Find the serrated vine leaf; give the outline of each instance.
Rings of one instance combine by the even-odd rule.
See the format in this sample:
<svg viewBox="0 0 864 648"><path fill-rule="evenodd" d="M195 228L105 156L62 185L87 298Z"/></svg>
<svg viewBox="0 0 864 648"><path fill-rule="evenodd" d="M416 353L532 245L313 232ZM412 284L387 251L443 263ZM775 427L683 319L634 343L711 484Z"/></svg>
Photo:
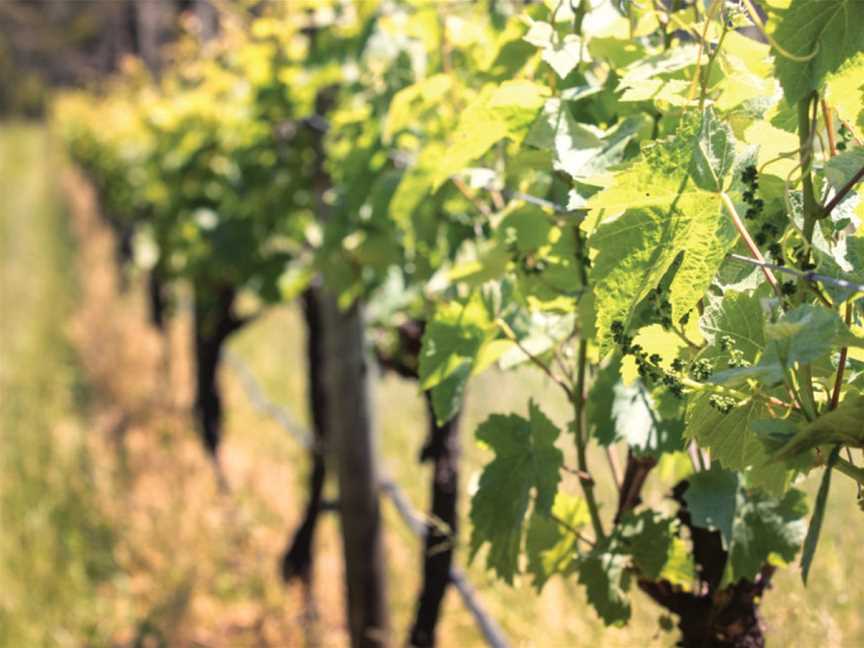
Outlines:
<svg viewBox="0 0 864 648"><path fill-rule="evenodd" d="M569 104L557 97L547 101L540 116L534 124L525 140L527 145L550 151L554 154L554 168L564 172L573 178L587 178L604 172L612 166L620 162L628 144L636 135L646 121L640 116L630 116L613 128L605 132L595 126L589 126L576 122L570 111Z"/></svg>
<svg viewBox="0 0 864 648"><path fill-rule="evenodd" d="M857 172L864 168L864 148L858 147L857 148L843 152L826 161L824 170L825 176L832 188L836 191L845 186ZM862 76L861 81L863 87L864 85L864 70L862 70Z"/></svg>
<svg viewBox="0 0 864 648"><path fill-rule="evenodd" d="M528 80L506 81L499 86L488 85L462 113L458 126L447 149L437 167L431 189L436 189L455 173L459 172L486 153L493 144L505 138L520 142L524 139L550 93L546 86Z"/></svg>
<svg viewBox="0 0 864 648"><path fill-rule="evenodd" d="M631 617L631 608L628 594L630 586L629 557L624 554L598 549L581 562L579 569L579 582L585 586L588 600L606 625L624 625Z"/></svg>
<svg viewBox="0 0 864 648"><path fill-rule="evenodd" d="M532 515L526 538L525 549L528 560L527 569L533 576L533 585L539 592L553 575L570 573L578 559L578 540L576 533L590 522L590 518L587 506L581 498L558 492L552 510L553 517L536 512Z"/></svg>
<svg viewBox="0 0 864 648"><path fill-rule="evenodd" d="M582 167L588 164L602 150L603 142L596 127L588 127L577 123L571 114L567 103L558 98L552 98L547 101L540 116L534 124L525 140L528 145L554 152L555 168L566 172L572 176L577 175Z"/></svg>
<svg viewBox="0 0 864 648"><path fill-rule="evenodd" d="M711 449L713 455L724 467L745 472L753 485L761 486L773 494L783 493L786 483L786 469L784 465L773 461L773 457L753 429L752 423L767 416L769 411L761 404L752 400L734 407L730 413L724 413L711 406L708 393L693 397L688 406L686 425L686 434L697 441L702 446Z"/></svg>
<svg viewBox="0 0 864 648"><path fill-rule="evenodd" d="M587 48L580 37L575 34L568 34L562 37L557 33L553 25L542 21L532 21L528 33L524 36L524 40L539 48L542 53L542 59L549 64L559 77L563 79L578 66L580 62L590 60Z"/></svg>
<svg viewBox="0 0 864 648"><path fill-rule="evenodd" d="M774 48L776 74L782 86L787 101L794 104L811 92L820 88L827 74L836 70L848 59L864 49L864 4L858 0L793 0L781 14L773 38L783 49L797 57L808 57L806 61L792 60Z"/></svg>
<svg viewBox="0 0 864 648"><path fill-rule="evenodd" d="M836 313L828 309L808 304L804 304L787 313L776 323L765 325L766 353L760 365L771 366L776 362L790 367L796 363L812 363L827 355L833 348L841 346L864 346L864 339L854 336Z"/></svg>
<svg viewBox="0 0 864 648"><path fill-rule="evenodd" d="M775 499L758 490L743 492L739 495L739 504L737 508L730 554L731 577L733 581L744 579L752 581L773 554L788 563L793 561L801 547L806 533L806 515L808 510L805 493L796 489L790 489L781 499Z"/></svg>
<svg viewBox="0 0 864 648"><path fill-rule="evenodd" d="M787 562L794 560L804 538L806 528L805 517L807 512L806 497L802 491L792 488L780 497L774 497L758 489L747 489L742 486L736 473L715 466L710 470L691 475L684 497L693 525L719 531L725 548L729 555L728 574L732 583L744 578L752 581L774 554Z"/></svg>
<svg viewBox="0 0 864 648"><path fill-rule="evenodd" d="M710 470L698 472L690 477L684 497L693 526L719 531L725 548L729 547L732 541L738 498L739 480L736 473L721 468L715 463Z"/></svg>
<svg viewBox="0 0 864 648"><path fill-rule="evenodd" d="M590 433L601 446L608 447L619 440L614 419L612 415L615 398L615 389L619 381L621 366L621 357L616 354L598 372L586 401L587 419Z"/></svg>
<svg viewBox="0 0 864 648"><path fill-rule="evenodd" d="M428 324L423 336L419 360L419 379L421 389L431 390L433 409L438 423L442 424L452 418L460 408L465 387L477 363L485 342L491 337L494 327L479 297L474 297L464 305L457 303L443 305Z"/></svg>
<svg viewBox="0 0 864 648"><path fill-rule="evenodd" d="M476 431L477 439L488 446L495 454L495 459L484 468L477 491L472 498L470 517L472 522L470 553L473 558L484 544L490 544L486 564L509 584L518 572L518 561L524 534L525 520L533 494L535 515L548 515L552 508L560 478L563 455L554 444L560 432L532 400L529 404L529 419L515 415L491 415Z"/></svg>
<svg viewBox="0 0 864 648"><path fill-rule="evenodd" d="M753 429L753 422L768 417L768 411L762 402L752 399L739 403L726 414L711 405L711 390L696 393L688 397L685 421L685 436L694 439L703 447L708 448L724 468L746 472L752 484L761 486L776 494L783 492L786 481L786 471L783 465L773 461L768 449ZM723 382L717 378L727 371L751 372L758 368L728 369L731 358L731 349L737 349L746 363L754 364L766 346L762 311L758 296L728 291L722 300L709 300L699 326L710 346L700 354L700 359L708 362L717 373L711 381ZM732 346L724 348L720 341L724 339L731 340Z"/></svg>
<svg viewBox="0 0 864 648"><path fill-rule="evenodd" d="M812 516L804 541L801 560L802 576L802 581L806 585L819 540L830 488L832 470L839 455L840 450L839 446L833 449L829 455L817 495Z"/></svg>
<svg viewBox="0 0 864 648"><path fill-rule="evenodd" d="M706 191L718 193L723 191L726 179L735 162L735 140L730 127L719 119L713 110L706 110L703 114L702 122L699 134L697 138L690 169L690 174L693 181L698 187Z"/></svg>
<svg viewBox="0 0 864 648"><path fill-rule="evenodd" d="M656 511L645 510L635 514L629 514L622 519L620 533L623 545L629 552L642 577L656 581L668 573L676 580L680 580L678 573L686 562L681 560L679 553L682 548L677 541L678 521L664 516Z"/></svg>
<svg viewBox="0 0 864 648"><path fill-rule="evenodd" d="M645 147L640 159L616 176L612 185L590 199L591 210L625 211L622 216L601 225L588 242L598 252L590 275L594 286L597 334L603 353L610 349L611 324L618 320L628 328L639 304L660 281L675 263L679 264L670 283L669 292L673 321L677 321L700 300L737 237L736 231L723 211L718 190L723 184L734 156L734 144L730 133L718 126L711 111L707 110L701 119L684 118L677 134L668 140Z"/></svg>
<svg viewBox="0 0 864 648"><path fill-rule="evenodd" d="M841 444L852 447L864 447L864 395L854 394L846 397L837 408L824 414L813 421L804 425L777 453L777 458L781 459L793 457L818 446L832 444Z"/></svg>
<svg viewBox="0 0 864 648"><path fill-rule="evenodd" d="M767 419L754 421L751 424L752 429L763 443L770 449L778 449L784 446L795 436L798 431L798 425L796 421L787 419Z"/></svg>
<svg viewBox="0 0 864 648"><path fill-rule="evenodd" d="M864 127L864 53L860 53L846 61L836 73L829 75L826 84L829 102L837 111L841 119L849 123Z"/></svg>

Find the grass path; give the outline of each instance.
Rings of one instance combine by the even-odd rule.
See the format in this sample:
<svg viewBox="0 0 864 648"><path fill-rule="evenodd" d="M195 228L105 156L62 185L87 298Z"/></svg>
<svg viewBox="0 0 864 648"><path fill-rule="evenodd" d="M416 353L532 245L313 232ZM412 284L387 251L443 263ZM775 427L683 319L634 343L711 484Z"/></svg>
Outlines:
<svg viewBox="0 0 864 648"><path fill-rule="evenodd" d="M42 130L26 125L0 128L0 343L0 579L0 646L72 646L94 632L101 614L96 587L114 571L111 548L113 536L94 499L87 455L81 443L80 421L76 416L76 400L81 397L80 378L64 326L74 304L76 289L72 268L72 249L54 181L49 141Z"/></svg>

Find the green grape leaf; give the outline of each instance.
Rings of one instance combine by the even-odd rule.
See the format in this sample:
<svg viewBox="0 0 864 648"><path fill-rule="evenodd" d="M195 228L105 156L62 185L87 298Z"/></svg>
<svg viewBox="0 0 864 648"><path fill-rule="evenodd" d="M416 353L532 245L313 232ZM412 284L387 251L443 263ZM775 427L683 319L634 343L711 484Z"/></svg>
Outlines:
<svg viewBox="0 0 864 648"><path fill-rule="evenodd" d="M699 60L699 48L692 44L683 44L679 46L654 55L640 58L622 70L618 89L638 86L647 80L666 76L697 64Z"/></svg>
<svg viewBox="0 0 864 648"><path fill-rule="evenodd" d="M614 386L612 406L609 415L612 426L611 435L604 439L597 439L603 445L625 440L631 451L638 455L658 456L665 453L683 449L682 427L678 416L663 417L658 410L664 398L663 391L658 392L660 401L655 402L655 397L640 380L635 380L630 386L618 381Z"/></svg>
<svg viewBox="0 0 864 648"><path fill-rule="evenodd" d="M858 0L793 0L787 9L782 11L772 38L786 51L798 57L809 57L806 61L792 60L774 48L776 74L783 88L786 99L790 104L794 104L811 92L820 88L827 74L835 71L848 59L864 49L864 4Z"/></svg>
<svg viewBox="0 0 864 648"><path fill-rule="evenodd" d="M751 484L763 487L774 493L782 492L786 483L786 471L784 465L772 461L767 448L753 429L752 422L767 417L768 412L761 402L753 399L739 403L728 413L724 413L712 406L710 392L704 391L688 396L685 420L685 437L694 439L702 446L712 451L712 455L727 469L745 471ZM755 295L727 291L723 298L708 300L704 313L700 320L700 327L709 345L699 356L700 360L707 360L717 373L711 377L712 382L724 382L725 377L736 372L742 376L754 375L772 378L775 369L754 367L722 370L729 366L733 349L740 351L742 360L754 364L765 346L764 319L759 298ZM720 342L723 338L731 338L732 346L724 349Z"/></svg>
<svg viewBox="0 0 864 648"><path fill-rule="evenodd" d="M554 152L554 169L563 171L572 177L586 179L604 172L622 159L628 144L638 133L639 129L646 123L642 116L630 116L605 133L597 127L576 122L571 113L568 103L557 98L547 100L541 115L534 124L525 140L525 144Z"/></svg>
<svg viewBox="0 0 864 648"><path fill-rule="evenodd" d="M724 548L729 548L733 538L733 530L738 502L739 479L737 473L721 468L716 462L709 470L695 473L689 479L688 486L684 494L684 498L693 526L719 531L721 536Z"/></svg>
<svg viewBox="0 0 864 648"><path fill-rule="evenodd" d="M628 593L630 586L629 560L628 555L609 550L608 546L596 548L589 556L582 560L579 566L579 582L585 586L588 600L606 625L625 625L631 615L631 609Z"/></svg>
<svg viewBox="0 0 864 648"><path fill-rule="evenodd" d="M617 320L629 327L637 307L660 282L682 252L683 257L670 285L669 298L672 308L672 318L675 322L692 309L702 296L735 240L736 232L721 212L719 198L708 195L701 199L684 195L671 209L652 208L632 209L614 221L601 225L590 240L590 246L598 251L591 274L595 290L596 325L599 341L604 352L610 348L611 324Z"/></svg>
<svg viewBox="0 0 864 648"><path fill-rule="evenodd" d="M476 365L485 343L494 335L495 328L478 294L464 305L457 303L445 304L440 306L424 331L419 361L419 373L420 389L431 390L433 408L438 423L442 424L454 416L460 408L465 387Z"/></svg>
<svg viewBox="0 0 864 648"><path fill-rule="evenodd" d="M784 446L795 436L798 431L799 426L796 421L788 419L768 418L770 419L758 420L751 422L751 427L759 439L770 449L776 450Z"/></svg>
<svg viewBox="0 0 864 648"><path fill-rule="evenodd" d="M804 425L777 453L777 458L782 459L796 456L818 446L832 444L840 444L852 447L864 447L864 395L858 394L850 394L842 401L837 408L824 414L813 421Z"/></svg>
<svg viewBox="0 0 864 648"><path fill-rule="evenodd" d="M578 173L579 169L589 163L592 159L603 148L602 133L595 127L577 123L571 114L567 103L558 98L552 98L547 101L540 116L534 123L525 140L525 144L554 152L555 168L574 176Z"/></svg>
<svg viewBox="0 0 864 648"><path fill-rule="evenodd" d="M827 463L816 498L813 512L804 542L801 561L802 575L802 581L806 586L813 560L818 544L830 489L832 470L839 456L840 447L836 446L829 455Z"/></svg>
<svg viewBox="0 0 864 648"><path fill-rule="evenodd" d="M737 474L713 464L709 471L698 472L691 476L684 498L694 526L719 531L724 547L729 553L728 575L732 582L742 579L752 580L773 554L790 563L800 548L806 529L805 517L807 512L806 497L802 491L792 488L780 497L773 497L761 490L743 488Z"/></svg>
<svg viewBox="0 0 864 648"><path fill-rule="evenodd" d="M533 576L533 585L539 592L552 576L558 574L566 575L573 569L578 558L578 539L575 533L591 521L585 501L560 491L556 496L552 511L555 519L536 512L532 515L525 542L525 550L528 558L527 569Z"/></svg>
<svg viewBox="0 0 864 648"><path fill-rule="evenodd" d="M529 361L526 351L530 352L534 357L539 357L559 345L571 335L576 321L573 313L558 314L541 311L534 311L524 317L520 317L512 326L520 342L518 346L514 345L502 354L499 360L499 366L503 369L509 369Z"/></svg>
<svg viewBox="0 0 864 648"><path fill-rule="evenodd" d="M548 87L526 80L505 81L500 86L488 85L468 106L461 114L457 128L437 167L432 186L435 191L452 175L462 170L487 152L492 145L507 137L519 143L524 139L550 93Z"/></svg>
<svg viewBox="0 0 864 648"><path fill-rule="evenodd" d="M784 365L790 367L797 363L812 363L826 355L834 348L840 346L864 346L864 340L853 335L836 313L824 307L807 304L803 304L788 312L777 322L765 325L766 345L766 353L759 365L768 367Z"/></svg>
<svg viewBox="0 0 864 648"><path fill-rule="evenodd" d="M685 106L694 102L688 96L691 83L680 79L652 79L641 82L633 87L627 87L619 100L623 102L639 102L644 101L667 102L675 106Z"/></svg>
<svg viewBox="0 0 864 648"><path fill-rule="evenodd" d="M829 103L836 109L841 119L846 121L851 125L864 126L864 53L860 53L846 61L837 72L830 75L826 82Z"/></svg>
<svg viewBox="0 0 864 648"><path fill-rule="evenodd" d="M679 559L677 555L678 548L676 544L678 524L677 520L664 517L656 511L646 510L637 514L629 513L622 518L620 532L622 544L629 552L632 557L634 565L638 568L641 576L653 581L663 578L664 572L668 571L671 564L676 570Z"/></svg>
<svg viewBox="0 0 864 648"><path fill-rule="evenodd" d="M770 556L776 555L786 562L792 562L800 549L806 533L806 516L808 510L805 493L792 488L779 499L771 497L758 490L748 491L740 489L729 558L732 582L742 579L753 580L761 568L767 564Z"/></svg>
<svg viewBox="0 0 864 648"><path fill-rule="evenodd" d="M864 284L864 236L858 236L846 235L834 244L830 244L826 241L821 233L821 229L817 228L814 232L813 247L813 253L818 265L818 272L829 276L856 284ZM835 303L844 301L857 292L853 286L840 286L827 282L822 285L823 290L829 294ZM840 204L846 204L846 200Z"/></svg>
<svg viewBox="0 0 864 648"><path fill-rule="evenodd" d="M563 79L583 61L588 62L590 58L588 51L578 34L567 34L562 38L551 24L541 21L531 21L529 29L523 39L541 50L543 60L550 65L559 77Z"/></svg>
<svg viewBox="0 0 864 648"><path fill-rule="evenodd" d="M832 188L836 191L845 186L857 172L859 172L864 165L864 148L860 147L843 152L829 159L825 164L824 170L825 176ZM864 84L864 78L861 83Z"/></svg>
<svg viewBox="0 0 864 648"><path fill-rule="evenodd" d="M718 193L723 191L726 179L735 164L736 156L735 149L736 143L730 127L718 119L713 110L706 110L703 115L700 131L696 139L690 170L690 175L696 185L705 191Z"/></svg>
<svg viewBox="0 0 864 648"><path fill-rule="evenodd" d="M496 234L505 242L514 244L517 250L524 253L533 252L550 243L550 235L554 232L559 232L552 224L541 208L533 205L515 203L508 205L501 214L501 219L496 229Z"/></svg>
<svg viewBox="0 0 864 648"><path fill-rule="evenodd" d="M445 99L447 93L451 90L453 83L453 77L443 74L434 74L398 91L391 100L382 130L382 135L385 141L389 141L402 130L409 130L414 128L417 122L418 110L427 110L436 108L438 103Z"/></svg>
<svg viewBox="0 0 864 648"><path fill-rule="evenodd" d="M625 211L622 216L600 225L588 241L597 252L591 275L594 286L598 341L604 354L611 348L611 324L617 320L629 328L637 307L673 266L677 264L669 289L673 321L677 321L701 299L737 237L734 227L723 212L719 192L731 167L735 145L730 132L718 124L711 110L706 110L702 119L684 118L677 134L672 138L644 147L641 158L616 175L612 185L592 197L588 203L592 210Z"/></svg>
<svg viewBox="0 0 864 648"><path fill-rule="evenodd" d="M555 499L563 458L562 452L553 445L559 435L559 429L546 417L535 403L530 401L528 419L515 415L491 415L476 431L476 438L495 452L495 458L483 470L477 490L472 499L470 517L473 525L470 542L470 552L472 559L484 544L490 544L486 564L508 583L512 583L518 569L518 561L522 543L524 521L534 492L534 515L549 515Z"/></svg>
<svg viewBox="0 0 864 648"><path fill-rule="evenodd" d="M617 442L619 438L616 428L615 420L612 415L613 408L616 396L615 390L618 383L621 369L621 360L620 355L616 354L599 370L590 390L588 399L586 400L587 420L590 433L601 446L607 447Z"/></svg>
<svg viewBox="0 0 864 648"><path fill-rule="evenodd" d="M431 142L424 147L411 167L406 170L389 204L389 213L392 219L406 231L410 233L411 216L427 197L432 187L437 167L444 152L444 147L436 142Z"/></svg>
<svg viewBox="0 0 864 648"><path fill-rule="evenodd" d="M760 403L753 399L737 405L729 412L725 414L711 406L709 394L702 393L693 397L688 404L685 433L689 438L693 438L703 447L711 449L712 455L727 469L743 471L752 485L762 487L774 494L782 493L786 485L786 469L783 464L772 461L773 457L752 428L753 421L767 417L769 411Z"/></svg>
<svg viewBox="0 0 864 648"><path fill-rule="evenodd" d="M706 340L713 346L712 359L724 364L730 359L729 351L723 351L718 344L719 340L725 336L731 337L736 348L743 352L746 360L753 360L757 354L763 350L765 343L763 325L764 316L758 297L745 293L727 291L722 299L709 299L699 323L702 332Z"/></svg>

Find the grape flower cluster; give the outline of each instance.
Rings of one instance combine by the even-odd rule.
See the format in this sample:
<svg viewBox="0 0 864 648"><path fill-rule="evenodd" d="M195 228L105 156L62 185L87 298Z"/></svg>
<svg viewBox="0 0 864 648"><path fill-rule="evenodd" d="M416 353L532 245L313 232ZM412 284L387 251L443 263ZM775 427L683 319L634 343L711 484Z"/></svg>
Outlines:
<svg viewBox="0 0 864 648"><path fill-rule="evenodd" d="M837 142L836 147L838 151L845 151L853 138L853 134L851 130L845 123L841 123L838 133L840 137L840 141Z"/></svg>
<svg viewBox="0 0 864 648"><path fill-rule="evenodd" d="M764 214L764 200L757 197L758 187L758 171L754 165L749 165L741 172L741 179L746 188L741 197L748 206L744 217L749 220L755 220ZM767 246L767 249L775 264L782 267L785 263L782 246L777 238L781 233L779 229L775 224L766 221L762 223L759 230L754 236L755 243L761 247ZM789 281L782 284L781 289L784 295L789 296L796 292L795 282Z"/></svg>
<svg viewBox="0 0 864 648"><path fill-rule="evenodd" d="M678 377L662 368L663 357L657 353L648 354L639 344L633 344L633 337L626 334L623 323L617 320L612 323L611 328L613 339L619 347L623 356L632 355L636 363L639 376L649 385L658 384L665 385L676 398L683 398L683 385ZM680 371L681 363L677 359L672 363L673 371Z"/></svg>
<svg viewBox="0 0 864 648"><path fill-rule="evenodd" d="M699 358L688 364L680 358L676 358L670 363L671 372L662 367L663 358L660 354L646 352L640 344L634 344L633 337L626 334L624 324L617 319L610 324L613 338L623 356L633 356L640 378L649 386L660 384L668 388L671 394L678 398L683 398L684 392L681 377L686 371L693 380L704 383L709 380L714 371L714 365L709 358ZM728 354L728 368L750 367L751 363L745 359L743 351L737 348L735 338L726 334L718 340L718 347ZM711 394L708 398L708 403L723 414L728 414L736 407L737 401L730 396L719 394Z"/></svg>

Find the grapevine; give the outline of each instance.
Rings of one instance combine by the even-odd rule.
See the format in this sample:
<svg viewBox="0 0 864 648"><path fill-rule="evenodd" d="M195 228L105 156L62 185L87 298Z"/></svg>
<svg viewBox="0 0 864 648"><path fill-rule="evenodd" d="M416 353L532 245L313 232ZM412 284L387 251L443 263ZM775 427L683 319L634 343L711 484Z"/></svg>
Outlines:
<svg viewBox="0 0 864 648"><path fill-rule="evenodd" d="M531 365L555 386L569 411L567 424L557 425L536 401L504 404L473 432L490 454L471 499L468 551L508 584L525 577L539 590L554 576L580 583L597 615L609 626L628 623L632 590L639 588L661 607L664 628L674 614L682 645L763 645L759 606L777 567L800 560L804 580L813 567L833 472L864 486L860 449L864 448L864 225L862 221L864 162L864 4L851 0L739 3L517 2L459 3L447 8L417 1L309 2L268 11L200 55L200 64L147 84L131 72L104 97L74 94L57 103L57 119L74 159L90 173L108 209L133 222L139 245L153 244L163 276L193 285L201 330L219 330L217 345L255 314L237 312L236 295L253 294L258 308L300 297L331 299L343 313L361 312L381 365L415 380L428 400L431 424L424 456L456 460L433 442L455 432L472 376ZM810 512L800 481L821 472L822 486ZM665 483L654 469L686 456L690 467ZM609 490L599 488L598 447L610 465ZM434 624L412 633L413 641L433 641ZM435 537L457 543L455 507L449 529ZM651 505L650 488L660 489L671 506Z"/></svg>

